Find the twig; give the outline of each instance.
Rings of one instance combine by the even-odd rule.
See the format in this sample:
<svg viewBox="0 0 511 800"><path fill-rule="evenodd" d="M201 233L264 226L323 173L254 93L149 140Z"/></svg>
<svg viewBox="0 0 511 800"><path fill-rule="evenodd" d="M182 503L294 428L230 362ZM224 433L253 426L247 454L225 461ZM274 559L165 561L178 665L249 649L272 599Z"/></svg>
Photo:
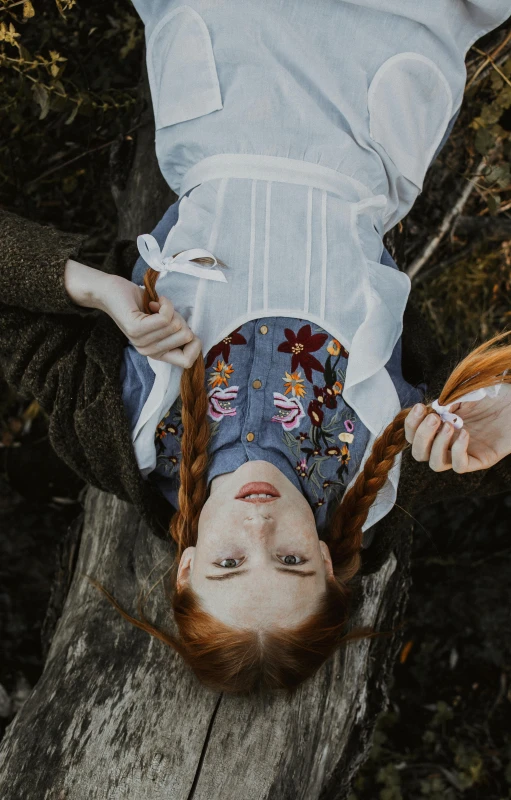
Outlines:
<svg viewBox="0 0 511 800"><path fill-rule="evenodd" d="M501 65L507 60L509 53L502 54L497 62L496 60L501 51L511 40L511 31L508 34L497 48L489 55L475 48L472 48L477 52L485 56L485 59L477 69L465 86L465 93L473 83L478 83L486 77L486 68L490 66ZM485 70L484 74L481 73Z"/></svg>
<svg viewBox="0 0 511 800"><path fill-rule="evenodd" d="M499 67L496 63L494 58L490 55L485 53L485 52L478 49L479 48L474 48L475 51L482 55L486 56L488 60L492 65L497 72L508 85L511 86L511 81Z"/></svg>
<svg viewBox="0 0 511 800"><path fill-rule="evenodd" d="M487 156L483 157L474 174L473 178L469 179L462 192L455 204L448 212L445 216L435 237L427 244L422 253L412 263L406 272L412 280L432 256L451 227L453 222L462 212L475 187L477 180L482 174L493 152L493 149Z"/></svg>
<svg viewBox="0 0 511 800"><path fill-rule="evenodd" d="M25 188L29 188L35 185L42 180L60 170L74 163L88 155L97 152L110 146L115 143L116 139L114 139L88 150L87 150L71 159L55 166L39 175L27 184ZM141 127L143 123L139 123L126 132L123 136L128 136L134 131Z"/></svg>

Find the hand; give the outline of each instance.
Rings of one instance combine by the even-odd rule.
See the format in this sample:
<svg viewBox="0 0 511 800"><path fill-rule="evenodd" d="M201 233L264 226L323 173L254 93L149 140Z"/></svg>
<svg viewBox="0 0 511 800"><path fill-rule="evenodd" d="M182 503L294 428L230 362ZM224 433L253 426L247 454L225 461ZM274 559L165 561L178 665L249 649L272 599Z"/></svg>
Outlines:
<svg viewBox="0 0 511 800"><path fill-rule="evenodd" d="M407 441L412 444L412 456L418 461L428 461L432 470L439 472L451 469L458 473L466 473L489 468L511 453L511 384L504 384L495 398L484 397L481 401L457 403L450 409L464 420L464 427L457 431L450 423L443 423L436 413L426 415L426 407L421 404L412 408L405 420L405 436Z"/></svg>
<svg viewBox="0 0 511 800"><path fill-rule="evenodd" d="M140 354L171 364L187 368L191 367L201 352L201 341L194 334L168 298L161 296L159 302L150 302L151 316L143 312L143 290L137 285L119 276L111 276L111 289L102 296L102 308L109 314Z"/></svg>

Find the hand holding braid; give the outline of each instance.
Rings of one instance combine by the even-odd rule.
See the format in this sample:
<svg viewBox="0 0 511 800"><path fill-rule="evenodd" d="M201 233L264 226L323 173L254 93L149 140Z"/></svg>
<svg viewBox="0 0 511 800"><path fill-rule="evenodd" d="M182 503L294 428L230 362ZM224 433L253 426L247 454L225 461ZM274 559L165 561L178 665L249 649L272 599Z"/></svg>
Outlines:
<svg viewBox="0 0 511 800"><path fill-rule="evenodd" d="M467 394L481 388L503 384L498 400L485 399L478 409L478 403L462 403L457 412L465 421L466 433L457 432L466 451L471 438L476 452L471 457L468 449L464 472L489 467L511 452L511 374L506 370L511 370L511 346L498 346L499 342L511 332L504 332L476 348L453 370L439 397L439 405L446 406L455 402ZM360 475L331 517L329 542L337 579L347 583L358 571L360 564L360 551L362 543L362 529L371 505L382 488L397 455L408 447L413 439L411 423L405 424L411 409L404 409L395 418L376 441ZM421 423L428 427L426 417L433 415L438 420L438 416L431 407L423 408ZM446 441L441 439L442 454L446 454ZM405 426L411 439L409 443L405 434ZM439 422L430 429L436 433ZM488 449L488 440L495 439ZM456 462L441 467L446 469ZM484 430L485 441L481 438Z"/></svg>

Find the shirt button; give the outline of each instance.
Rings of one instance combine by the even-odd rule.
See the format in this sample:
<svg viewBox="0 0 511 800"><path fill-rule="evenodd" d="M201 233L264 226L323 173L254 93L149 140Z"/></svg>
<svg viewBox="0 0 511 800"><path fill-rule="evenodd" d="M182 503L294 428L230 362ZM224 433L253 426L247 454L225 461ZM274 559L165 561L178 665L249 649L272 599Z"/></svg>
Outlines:
<svg viewBox="0 0 511 800"><path fill-rule="evenodd" d="M262 382L258 379L257 379L253 381L252 385L254 389L260 389L262 385Z"/></svg>
<svg viewBox="0 0 511 800"><path fill-rule="evenodd" d="M251 442L253 441L255 437L254 433L250 432L246 435L246 437L247 441Z"/></svg>
<svg viewBox="0 0 511 800"><path fill-rule="evenodd" d="M265 334L268 332L268 328L266 325L262 325L259 330L261 334Z"/></svg>

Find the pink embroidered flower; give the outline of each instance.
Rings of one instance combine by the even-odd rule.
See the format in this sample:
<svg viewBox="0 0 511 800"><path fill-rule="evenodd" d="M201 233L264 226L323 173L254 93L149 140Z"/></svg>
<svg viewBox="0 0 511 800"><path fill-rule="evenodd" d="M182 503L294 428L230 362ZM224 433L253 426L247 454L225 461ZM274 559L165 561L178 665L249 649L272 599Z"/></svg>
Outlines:
<svg viewBox="0 0 511 800"><path fill-rule="evenodd" d="M239 386L232 386L227 388L214 387L208 394L209 403L208 406L208 413L211 418L215 420L220 420L226 416L232 416L236 415L236 408L233 408L231 404L237 397Z"/></svg>
<svg viewBox="0 0 511 800"><path fill-rule="evenodd" d="M276 415L272 417L272 421L281 423L285 430L291 430L299 426L301 420L305 415L303 407L300 401L297 397L289 397L277 392L273 392L274 404L278 411Z"/></svg>
<svg viewBox="0 0 511 800"><path fill-rule="evenodd" d="M345 420L344 424L345 428L348 433L352 433L354 430L354 426L353 422L349 420Z"/></svg>

